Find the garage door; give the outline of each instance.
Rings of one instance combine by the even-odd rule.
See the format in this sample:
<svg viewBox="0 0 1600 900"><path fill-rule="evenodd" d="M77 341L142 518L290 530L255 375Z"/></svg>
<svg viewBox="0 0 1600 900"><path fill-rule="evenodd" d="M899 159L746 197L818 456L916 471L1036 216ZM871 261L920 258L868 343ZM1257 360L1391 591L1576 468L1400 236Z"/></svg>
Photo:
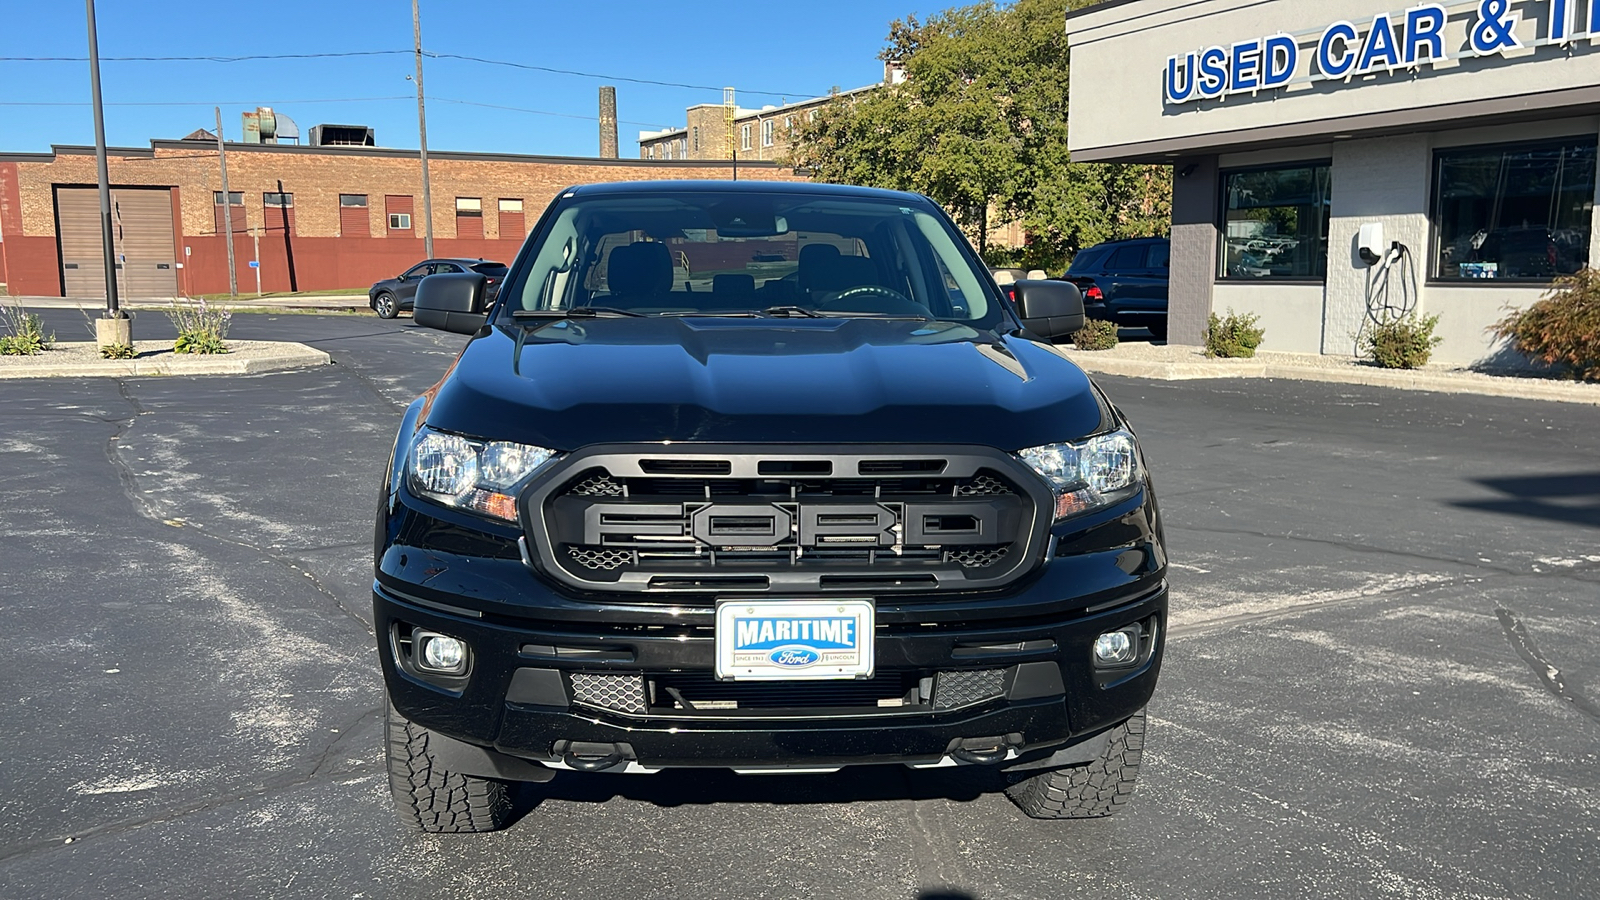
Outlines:
<svg viewBox="0 0 1600 900"><path fill-rule="evenodd" d="M133 298L169 298L177 295L173 221L170 188L112 188L114 247L119 259L118 297ZM96 188L56 187L56 208L63 281L67 298L105 299L105 286L98 193Z"/></svg>

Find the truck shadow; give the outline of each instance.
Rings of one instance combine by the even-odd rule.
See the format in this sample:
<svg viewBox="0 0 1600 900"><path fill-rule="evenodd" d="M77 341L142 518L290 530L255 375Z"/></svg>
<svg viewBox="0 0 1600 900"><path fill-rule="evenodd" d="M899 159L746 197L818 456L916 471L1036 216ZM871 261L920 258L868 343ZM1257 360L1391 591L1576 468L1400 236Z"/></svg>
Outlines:
<svg viewBox="0 0 1600 900"><path fill-rule="evenodd" d="M1458 508L1525 517L1600 529L1600 472L1555 475L1474 479L1478 483L1505 496L1496 498L1455 501L1450 504Z"/></svg>
<svg viewBox="0 0 1600 900"><path fill-rule="evenodd" d="M866 801L944 799L965 802L1005 789L1004 775L996 771L976 766L917 771L901 766L859 766L824 775L743 775L727 770L668 770L648 775L619 775L560 773L550 783L527 785L516 806L519 818L547 798L596 804L623 798L665 807L720 804L834 804Z"/></svg>

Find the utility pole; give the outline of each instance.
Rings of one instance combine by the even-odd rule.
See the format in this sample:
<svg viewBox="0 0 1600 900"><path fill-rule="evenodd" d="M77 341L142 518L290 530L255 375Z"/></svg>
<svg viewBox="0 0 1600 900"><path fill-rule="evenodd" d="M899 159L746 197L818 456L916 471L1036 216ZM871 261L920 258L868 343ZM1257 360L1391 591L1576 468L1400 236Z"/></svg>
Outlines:
<svg viewBox="0 0 1600 900"><path fill-rule="evenodd" d="M98 187L106 286L105 319L125 319L126 315L120 307L117 289L117 276L109 182L107 152L99 68L96 16L94 0L86 0L87 26L98 181ZM125 340L114 343L129 343Z"/></svg>
<svg viewBox="0 0 1600 900"><path fill-rule="evenodd" d="M257 229L251 227L250 231L253 244L253 258L256 286L256 295L258 300L262 295L259 244L259 233Z"/></svg>
<svg viewBox="0 0 1600 900"><path fill-rule="evenodd" d="M423 56L420 32L420 21L419 0L412 0L417 93L424 216L423 232L425 243L425 256L433 259L434 251L432 227L433 223L426 129L423 76Z"/></svg>
<svg viewBox="0 0 1600 900"><path fill-rule="evenodd" d="M237 290L231 204L226 162L225 146L220 107L215 107L217 131L216 135L220 161L222 194L228 265L229 292L231 297L237 297Z"/></svg>
<svg viewBox="0 0 1600 900"><path fill-rule="evenodd" d="M290 293L298 293L298 288L295 263L292 247L291 230L289 220L289 200L284 190L283 182L280 178L276 183L280 198L286 205L279 208L283 230L286 258L290 289Z"/></svg>

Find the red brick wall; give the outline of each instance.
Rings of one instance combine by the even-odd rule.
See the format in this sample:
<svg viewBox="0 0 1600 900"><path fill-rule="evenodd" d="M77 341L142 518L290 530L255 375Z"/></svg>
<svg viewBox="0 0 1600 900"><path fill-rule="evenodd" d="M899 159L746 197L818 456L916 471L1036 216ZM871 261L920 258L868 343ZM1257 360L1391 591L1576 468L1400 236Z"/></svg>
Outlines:
<svg viewBox="0 0 1600 900"><path fill-rule="evenodd" d="M423 257L419 203L412 201L413 231L390 233L386 213L404 210L389 203L421 195L420 170L415 156L368 154L358 150L312 152L239 146L227 148L230 188L243 194L244 207L232 210L240 228L236 241L240 287L254 288L253 274L242 264L251 258L249 227L265 229L277 223L278 210L264 207L262 194L282 190L295 196L289 222L300 289L363 288L380 278L394 275ZM429 161L433 180L435 253L441 256L483 256L509 262L521 243L520 235L551 199L570 185L613 181L727 178L726 168L662 162L617 163L594 160L435 157ZM212 193L220 188L215 146L196 142L157 142L153 151L109 157L112 184L175 188L177 261L186 264L177 281L191 294L227 290L225 240L216 234L219 216ZM0 248L11 294L60 296L61 282L55 235L53 185L90 185L96 182L92 152L64 152L45 162L0 160ZM475 220L496 238L458 238L452 197L482 197L497 221ZM260 240L263 289L287 290L288 281L282 235L276 231ZM740 166L740 180L801 180L785 169ZM510 214L498 214L497 197L523 197L526 218L519 229ZM340 193L368 195L369 207L340 207Z"/></svg>
<svg viewBox="0 0 1600 900"><path fill-rule="evenodd" d="M509 212L499 212L499 235L501 239L519 241L526 236L525 219L525 213Z"/></svg>
<svg viewBox="0 0 1600 900"><path fill-rule="evenodd" d="M387 228L388 215L398 213L413 214L414 202L412 197L408 195L390 195L385 197L385 219L386 233L391 237L411 237L416 235L416 228L414 216L412 220L412 227L405 229Z"/></svg>
<svg viewBox="0 0 1600 900"><path fill-rule="evenodd" d="M371 233L369 206L346 206L341 204L339 208L339 237L369 237Z"/></svg>
<svg viewBox="0 0 1600 900"><path fill-rule="evenodd" d="M292 239L298 286L302 291L350 288L359 293L376 281L393 276L426 258L422 238L382 237L356 238L297 237ZM189 238L192 254L184 288L190 294L227 292L225 239L220 237ZM521 241L435 239L435 256L446 257L483 258L509 264L520 246ZM289 291L286 251L280 235L269 242L264 238L260 245L260 270L264 292ZM246 267L252 247L249 238L235 238L240 294L254 293L254 273Z"/></svg>

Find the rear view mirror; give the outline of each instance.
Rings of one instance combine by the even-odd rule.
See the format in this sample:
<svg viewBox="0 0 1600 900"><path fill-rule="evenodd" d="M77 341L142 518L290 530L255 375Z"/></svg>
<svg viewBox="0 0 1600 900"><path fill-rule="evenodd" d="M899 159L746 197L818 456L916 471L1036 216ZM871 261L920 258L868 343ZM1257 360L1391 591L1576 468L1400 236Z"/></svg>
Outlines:
<svg viewBox="0 0 1600 900"><path fill-rule="evenodd" d="M473 334L486 323L485 276L475 273L433 275L420 280L414 302L413 319L415 324L461 334Z"/></svg>
<svg viewBox="0 0 1600 900"><path fill-rule="evenodd" d="M1085 318L1082 294L1078 287L1070 282L1049 280L1020 280L1014 286L1014 299L1026 329L1043 338L1051 340L1069 336L1083 329Z"/></svg>

